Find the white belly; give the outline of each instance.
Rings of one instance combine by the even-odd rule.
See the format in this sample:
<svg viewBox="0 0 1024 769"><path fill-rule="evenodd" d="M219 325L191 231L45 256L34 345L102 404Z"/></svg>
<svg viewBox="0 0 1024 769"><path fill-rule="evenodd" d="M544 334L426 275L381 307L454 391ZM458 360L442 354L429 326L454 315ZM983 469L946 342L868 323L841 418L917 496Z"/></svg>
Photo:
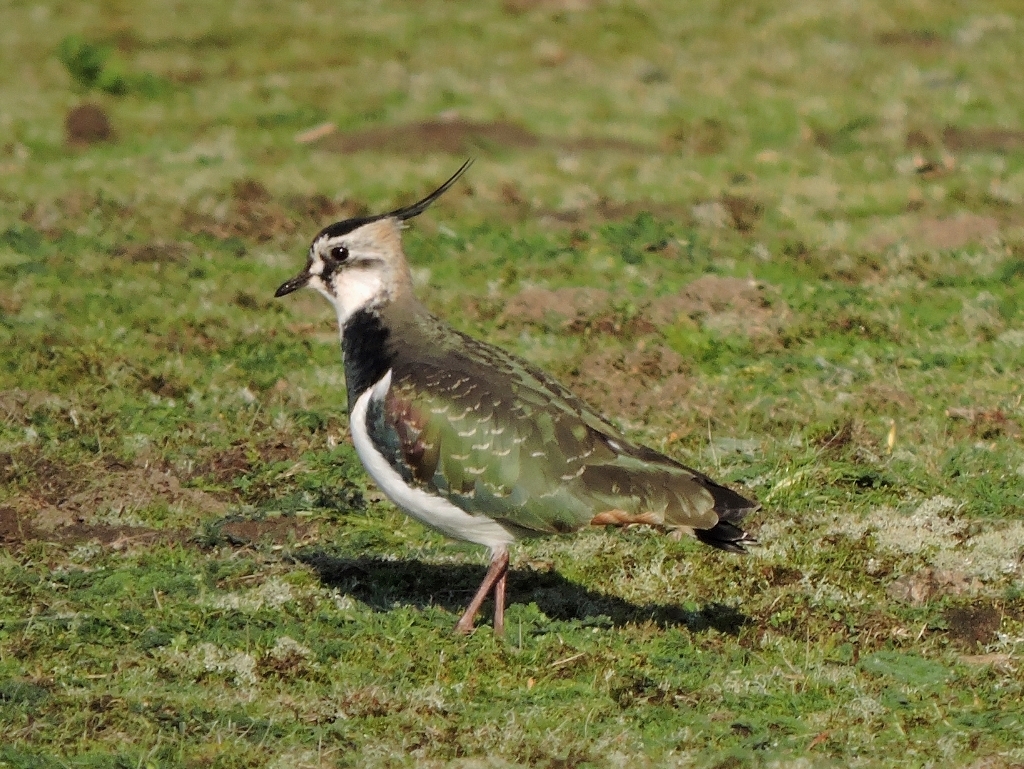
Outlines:
<svg viewBox="0 0 1024 769"><path fill-rule="evenodd" d="M374 386L366 389L358 398L351 412L350 429L356 451L365 469L385 494L408 515L452 538L473 542L493 549L503 549L516 540L508 531L490 518L471 515L443 498L407 484L372 444L366 426L366 414L371 400L380 401L386 396L391 384L391 370Z"/></svg>

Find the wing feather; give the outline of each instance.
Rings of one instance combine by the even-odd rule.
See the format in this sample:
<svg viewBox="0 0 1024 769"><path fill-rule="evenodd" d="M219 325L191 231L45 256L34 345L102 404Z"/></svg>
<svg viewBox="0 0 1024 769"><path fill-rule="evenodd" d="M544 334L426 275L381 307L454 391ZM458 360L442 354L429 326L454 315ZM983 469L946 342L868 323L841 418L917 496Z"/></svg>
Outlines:
<svg viewBox="0 0 1024 769"><path fill-rule="evenodd" d="M431 354L429 344L405 346L407 353L396 355L391 385L379 412L377 428L370 432L378 449L385 453L407 481L440 495L467 512L489 516L519 536L532 536L573 531L588 525L600 512L616 510L669 526L714 531L720 520L737 522L756 505L695 471L650 449L630 443L614 427L546 373L499 349L451 331L443 354Z"/></svg>

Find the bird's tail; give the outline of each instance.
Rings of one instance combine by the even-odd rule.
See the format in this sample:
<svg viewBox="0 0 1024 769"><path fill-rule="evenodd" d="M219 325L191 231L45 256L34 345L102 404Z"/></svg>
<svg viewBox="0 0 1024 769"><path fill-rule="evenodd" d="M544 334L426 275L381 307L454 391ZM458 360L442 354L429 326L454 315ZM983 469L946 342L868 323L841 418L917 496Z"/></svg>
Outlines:
<svg viewBox="0 0 1024 769"><path fill-rule="evenodd" d="M708 479L704 486L713 494L715 502L714 509L719 517L718 523L710 529L698 529L693 532L701 542L726 551L744 553L747 545L756 545L758 541L742 530L739 525L748 514L759 509L760 505L723 486Z"/></svg>

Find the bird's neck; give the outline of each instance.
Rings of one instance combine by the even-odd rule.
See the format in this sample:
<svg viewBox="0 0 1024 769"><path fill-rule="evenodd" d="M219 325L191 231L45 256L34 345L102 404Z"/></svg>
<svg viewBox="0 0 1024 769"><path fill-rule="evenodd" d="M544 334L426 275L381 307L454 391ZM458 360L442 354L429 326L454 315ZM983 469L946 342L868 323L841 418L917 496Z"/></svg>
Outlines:
<svg viewBox="0 0 1024 769"><path fill-rule="evenodd" d="M392 332L382 317L378 308L369 309L365 308L350 314L342 328L341 337L349 407L351 409L359 395L382 378L391 367L394 356L393 346L391 341Z"/></svg>
<svg viewBox="0 0 1024 769"><path fill-rule="evenodd" d="M399 338L402 345L416 345L415 332L421 318L429 318L429 312L411 296L406 301L385 303L381 305L366 307L353 312L342 326L341 335L349 408L364 391L378 382L392 367L398 355Z"/></svg>

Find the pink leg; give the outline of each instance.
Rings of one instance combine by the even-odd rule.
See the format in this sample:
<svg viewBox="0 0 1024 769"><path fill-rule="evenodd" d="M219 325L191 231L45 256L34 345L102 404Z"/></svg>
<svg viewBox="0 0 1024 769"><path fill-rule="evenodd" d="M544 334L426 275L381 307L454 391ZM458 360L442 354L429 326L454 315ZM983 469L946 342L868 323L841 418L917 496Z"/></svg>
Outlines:
<svg viewBox="0 0 1024 769"><path fill-rule="evenodd" d="M504 595L505 577L508 565L508 551L503 548L492 552L492 557L489 568L481 584L468 607L456 625L455 631L463 635L472 632L475 615L477 614L483 602L499 580L501 585L501 596L502 622L503 624ZM495 633L499 633L496 620ZM497 616L497 597L496 599L496 618Z"/></svg>
<svg viewBox="0 0 1024 769"><path fill-rule="evenodd" d="M495 583L494 590L494 598L495 602L493 631L495 636L502 636L504 633L504 616L506 592L507 574L507 555L506 557L506 566L502 571L501 575Z"/></svg>

